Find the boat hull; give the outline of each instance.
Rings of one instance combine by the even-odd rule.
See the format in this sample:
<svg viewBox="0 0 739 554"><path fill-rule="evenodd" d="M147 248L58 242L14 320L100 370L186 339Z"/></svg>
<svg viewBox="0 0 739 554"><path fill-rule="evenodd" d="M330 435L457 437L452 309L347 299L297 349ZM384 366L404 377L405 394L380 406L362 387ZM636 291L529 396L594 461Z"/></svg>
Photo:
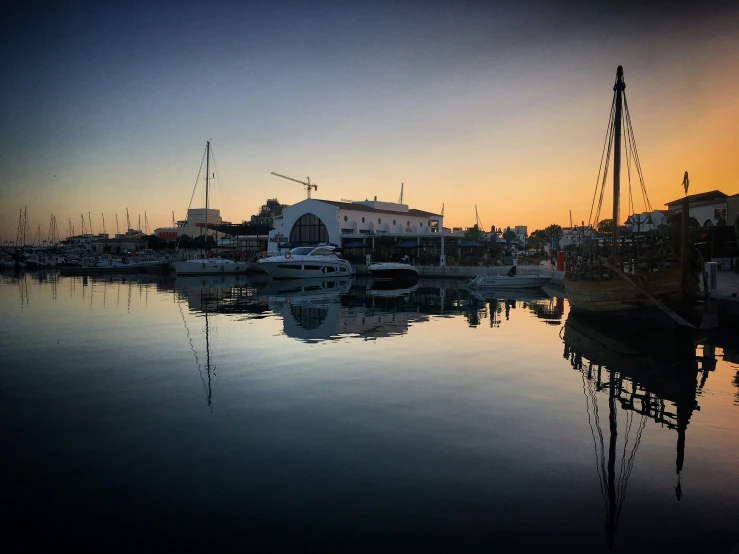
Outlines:
<svg viewBox="0 0 739 554"><path fill-rule="evenodd" d="M511 277L504 275L486 276L483 278L472 280L469 284L470 289L486 291L491 290L505 290L528 289L539 289L551 281L551 277L539 276L524 276L518 275Z"/></svg>
<svg viewBox="0 0 739 554"><path fill-rule="evenodd" d="M606 279L599 281L575 281L565 278L564 285L567 298L572 310L589 313L612 314L621 314L628 315L658 307L646 294L623 278ZM638 282L654 297L667 307L674 307L679 305L683 297L682 284L682 273L679 267L662 271L640 275L640 282L634 278L634 282Z"/></svg>
<svg viewBox="0 0 739 554"><path fill-rule="evenodd" d="M284 259L282 257L273 261L268 259L260 261L257 265L263 271L275 279L335 278L348 276L354 274L353 268L349 262L342 259L330 260L313 259L309 260L295 259Z"/></svg>
<svg viewBox="0 0 739 554"><path fill-rule="evenodd" d="M413 280L418 279L419 275L417 268L408 264L394 263L378 263L369 265L367 269L372 276L376 279L406 280Z"/></svg>
<svg viewBox="0 0 739 554"><path fill-rule="evenodd" d="M148 264L128 264L105 266L56 266L61 275L90 275L115 274L154 273L163 273L167 271L169 266L168 262Z"/></svg>
<svg viewBox="0 0 739 554"><path fill-rule="evenodd" d="M250 264L246 262L236 262L227 264L214 262L210 260L198 260L196 261L185 261L175 262L175 270L178 275L209 275L232 274L246 273L250 268Z"/></svg>

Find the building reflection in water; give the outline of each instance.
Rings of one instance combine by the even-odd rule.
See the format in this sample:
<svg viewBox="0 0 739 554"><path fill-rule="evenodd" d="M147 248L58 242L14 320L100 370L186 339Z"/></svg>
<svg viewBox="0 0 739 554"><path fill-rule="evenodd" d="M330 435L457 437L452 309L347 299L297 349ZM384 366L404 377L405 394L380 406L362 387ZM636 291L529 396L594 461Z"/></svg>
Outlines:
<svg viewBox="0 0 739 554"><path fill-rule="evenodd" d="M478 327L488 318L491 328L499 327L502 320L509 320L511 310L521 309L529 311L546 324L560 324L564 309L563 299L555 299L540 291L514 291L485 296L468 291L462 281L423 281L393 289L380 282L350 278L283 280L268 281L245 277L214 276L177 279L175 287L180 298L187 299L189 310L213 313L244 314L249 318L277 315L282 318L285 335L307 343L351 337L372 340L406 334L413 324L427 321L433 316L445 316L463 315L471 327Z"/></svg>
<svg viewBox="0 0 739 554"><path fill-rule="evenodd" d="M694 411L700 410L697 395L716 366L715 344L685 332L673 329L646 329L635 325L607 326L597 320L570 313L563 329L564 356L581 375L586 412L591 431L596 460L596 469L605 506L605 528L608 547L613 547L619 518L626 498L629 480L646 423L650 419L664 427L676 432L675 487L676 500L680 501L683 493L681 475L685 461L687 429ZM619 409L625 411L625 427L619 431ZM604 402L608 412L603 411Z"/></svg>

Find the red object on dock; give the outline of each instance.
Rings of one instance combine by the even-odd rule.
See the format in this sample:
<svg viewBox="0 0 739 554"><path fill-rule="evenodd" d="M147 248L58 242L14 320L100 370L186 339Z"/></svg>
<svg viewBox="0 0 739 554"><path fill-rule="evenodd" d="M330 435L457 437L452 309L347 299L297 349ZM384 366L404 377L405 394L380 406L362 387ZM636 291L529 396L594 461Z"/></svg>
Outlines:
<svg viewBox="0 0 739 554"><path fill-rule="evenodd" d="M558 251L556 257L556 267L557 271L564 271L565 269L565 255L564 251Z"/></svg>

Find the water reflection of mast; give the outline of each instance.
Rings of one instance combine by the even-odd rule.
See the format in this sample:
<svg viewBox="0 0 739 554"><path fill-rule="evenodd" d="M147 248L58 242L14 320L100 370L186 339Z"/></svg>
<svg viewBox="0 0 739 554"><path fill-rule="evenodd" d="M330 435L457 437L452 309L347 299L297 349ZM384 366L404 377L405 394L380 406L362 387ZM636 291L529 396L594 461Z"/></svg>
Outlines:
<svg viewBox="0 0 739 554"><path fill-rule="evenodd" d="M646 414L642 412L640 418L635 439L627 458L627 451L630 440L629 436L633 425L633 411L626 410L626 427L623 450L618 475L616 469L618 429L616 400L623 385L620 374L617 378L615 371L609 371L608 394L609 422L609 434L607 464L606 459L604 439L600 421L596 392L605 388L601 380L603 366L597 365L597 377L593 383L593 364L589 361L587 369L584 368L581 355L573 351L571 361L574 368L581 372L583 391L586 400L586 409L593 439L596 461L596 468L599 478L606 513L605 524L608 548L613 548L618 520L625 501L628 484L647 418Z"/></svg>
<svg viewBox="0 0 739 554"><path fill-rule="evenodd" d="M203 296L205 289L200 288L200 300L201 308L204 313L205 321L206 368L206 377L203 376L202 367L199 360L198 354L194 346L182 307L182 303L178 301L178 305L186 332L187 338L194 356L206 397L208 407L212 409L212 385L210 347L210 340L209 315L207 307L207 302L203 302ZM212 372L214 375L216 367L213 367Z"/></svg>
<svg viewBox="0 0 739 554"><path fill-rule="evenodd" d="M675 490L679 502L682 493L680 479L684 463L686 430L694 410L700 409L696 400L697 368L693 338L666 332L655 331L648 333L620 328L604 327L589 319L582 319L571 312L564 328L565 356L570 360L573 367L581 372L587 411L595 448L596 463L606 510L606 531L609 549L613 546L618 518L624 502L629 479L647 417L678 433L676 461L677 482ZM604 440L599 421L596 392L608 390L609 422L608 460L606 465ZM626 426L620 470L617 476L617 399L626 414ZM635 440L627 459L629 433L633 426L634 411L641 416ZM602 380L603 369L608 373L608 383ZM667 404L667 400L675 405L674 413ZM588 359L588 367L583 367L583 357Z"/></svg>

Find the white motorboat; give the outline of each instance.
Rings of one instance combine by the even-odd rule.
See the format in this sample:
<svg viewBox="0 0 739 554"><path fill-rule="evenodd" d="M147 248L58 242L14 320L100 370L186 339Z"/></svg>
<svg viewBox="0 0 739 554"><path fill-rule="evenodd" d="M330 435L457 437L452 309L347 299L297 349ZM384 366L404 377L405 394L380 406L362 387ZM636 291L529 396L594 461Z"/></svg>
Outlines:
<svg viewBox="0 0 739 554"><path fill-rule="evenodd" d="M493 275L479 274L467 283L470 289L492 290L499 289L507 290L514 289L533 289L540 288L551 281L553 275L523 275L517 274L512 276L506 275Z"/></svg>
<svg viewBox="0 0 739 554"><path fill-rule="evenodd" d="M339 257L335 251L335 247L330 245L319 245L293 248L282 254L266 257L258 260L258 267L275 279L289 279L345 276L354 274L354 269L348 261Z"/></svg>
<svg viewBox="0 0 739 554"><path fill-rule="evenodd" d="M397 262L382 262L369 265L367 269L374 278L381 279L387 279L408 280L417 279L419 275L419 272L417 268L407 263Z"/></svg>
<svg viewBox="0 0 739 554"><path fill-rule="evenodd" d="M247 261L238 262L229 259L217 258L208 258L204 257L188 260L175 262L175 270L178 275L196 275L219 274L231 274L244 273L249 269L250 265Z"/></svg>

